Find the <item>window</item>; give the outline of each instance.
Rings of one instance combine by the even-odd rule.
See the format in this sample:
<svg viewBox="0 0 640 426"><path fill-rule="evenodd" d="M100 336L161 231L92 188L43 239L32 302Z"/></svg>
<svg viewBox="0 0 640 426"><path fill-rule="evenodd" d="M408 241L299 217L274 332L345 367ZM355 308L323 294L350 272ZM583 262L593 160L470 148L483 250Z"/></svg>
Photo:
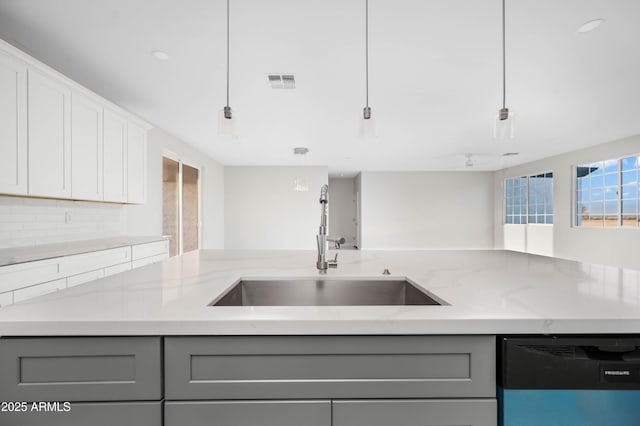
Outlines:
<svg viewBox="0 0 640 426"><path fill-rule="evenodd" d="M508 224L553 224L553 173L549 173L505 179L505 223Z"/></svg>
<svg viewBox="0 0 640 426"><path fill-rule="evenodd" d="M529 177L529 184L528 219L528 223L549 224L553 223L553 173L546 173Z"/></svg>
<svg viewBox="0 0 640 426"><path fill-rule="evenodd" d="M638 227L640 218L640 209L639 205L640 193L640 156L632 156L634 157L623 158L620 163L621 175L621 226L629 226Z"/></svg>
<svg viewBox="0 0 640 426"><path fill-rule="evenodd" d="M638 227L639 210L638 205L639 196L638 189L638 169L639 157L635 156L621 159L613 159L576 166L576 226L583 227L610 227L631 226Z"/></svg>

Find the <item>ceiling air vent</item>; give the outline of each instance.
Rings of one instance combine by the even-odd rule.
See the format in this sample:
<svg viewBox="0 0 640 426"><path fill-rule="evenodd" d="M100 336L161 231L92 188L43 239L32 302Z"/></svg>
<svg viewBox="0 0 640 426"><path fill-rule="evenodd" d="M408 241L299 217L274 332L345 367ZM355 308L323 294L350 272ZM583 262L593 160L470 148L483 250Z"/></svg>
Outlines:
<svg viewBox="0 0 640 426"><path fill-rule="evenodd" d="M295 89L295 79L294 74L267 74L267 79L269 86L273 89Z"/></svg>

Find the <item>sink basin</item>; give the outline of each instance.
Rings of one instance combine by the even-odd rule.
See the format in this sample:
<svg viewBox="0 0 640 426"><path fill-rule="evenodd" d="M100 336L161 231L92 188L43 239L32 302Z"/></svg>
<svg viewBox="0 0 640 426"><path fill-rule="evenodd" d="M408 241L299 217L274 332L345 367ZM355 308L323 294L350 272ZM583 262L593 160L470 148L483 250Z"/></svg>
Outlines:
<svg viewBox="0 0 640 426"><path fill-rule="evenodd" d="M424 291L405 278L389 279L348 279L326 278L306 278L304 279L241 279L236 282L223 294L208 305L211 306L350 306L421 305L447 305L444 301Z"/></svg>

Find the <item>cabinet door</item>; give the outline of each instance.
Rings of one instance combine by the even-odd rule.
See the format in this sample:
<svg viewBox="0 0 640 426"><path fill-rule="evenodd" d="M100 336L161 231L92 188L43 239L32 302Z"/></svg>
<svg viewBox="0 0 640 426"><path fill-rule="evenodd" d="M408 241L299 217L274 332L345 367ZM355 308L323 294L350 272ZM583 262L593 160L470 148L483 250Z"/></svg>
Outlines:
<svg viewBox="0 0 640 426"><path fill-rule="evenodd" d="M15 426L96 426L157 426L162 424L162 409L161 402L105 403L50 403L46 405L36 402L34 407L33 403L27 403L27 412L20 412L0 411L0 425Z"/></svg>
<svg viewBox="0 0 640 426"><path fill-rule="evenodd" d="M329 398L495 398L495 338L491 336L171 336L164 339L165 371L165 394L168 399L252 399Z"/></svg>
<svg viewBox="0 0 640 426"><path fill-rule="evenodd" d="M72 198L79 199L101 201L103 197L103 140L102 105L82 95L74 93L72 99L71 133L72 153Z"/></svg>
<svg viewBox="0 0 640 426"><path fill-rule="evenodd" d="M103 131L104 139L104 157L103 161L104 171L104 201L117 202L127 202L126 172L127 164L126 158L127 150L126 138L127 136L127 124L126 120L110 110L106 109L104 111Z"/></svg>
<svg viewBox="0 0 640 426"><path fill-rule="evenodd" d="M27 191L27 68L25 64L0 51L0 184L0 193L26 195Z"/></svg>
<svg viewBox="0 0 640 426"><path fill-rule="evenodd" d="M61 83L34 70L28 69L28 177L29 181L28 194L36 196L63 198L71 198L71 143L70 136L71 94L70 89Z"/></svg>
<svg viewBox="0 0 640 426"><path fill-rule="evenodd" d="M442 399L437 400L355 400L333 401L332 406L333 426L394 426L398 425L409 426L456 426L460 425L477 426L497 426L497 404L495 399L481 399L453 400Z"/></svg>
<svg viewBox="0 0 640 426"><path fill-rule="evenodd" d="M130 122L129 121L127 135L127 161L128 165L127 170L127 199L128 203L144 204L146 201L146 131L142 128Z"/></svg>
<svg viewBox="0 0 640 426"><path fill-rule="evenodd" d="M216 401L196 402L165 402L165 426L206 426L214 424L220 426L331 426L331 402L327 400L317 400L315 401L238 401L220 402Z"/></svg>
<svg viewBox="0 0 640 426"><path fill-rule="evenodd" d="M97 402L132 400L160 400L162 395L161 344L160 337L53 337L51 338L0 338L0 401L52 401Z"/></svg>

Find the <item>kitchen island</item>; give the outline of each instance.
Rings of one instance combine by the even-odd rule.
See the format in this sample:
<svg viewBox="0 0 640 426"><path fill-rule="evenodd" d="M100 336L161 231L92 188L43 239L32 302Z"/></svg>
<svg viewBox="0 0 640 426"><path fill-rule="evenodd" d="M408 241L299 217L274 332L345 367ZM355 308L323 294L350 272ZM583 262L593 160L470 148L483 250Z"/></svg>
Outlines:
<svg viewBox="0 0 640 426"><path fill-rule="evenodd" d="M239 278L318 277L314 251L245 251L203 250L66 290L50 294L0 309L0 336L145 335L245 335L417 334L632 333L640 332L640 271L629 270L500 250L402 251L339 251L339 267L331 270L323 277L355 277L386 278L382 273L387 268L391 277L405 277L449 304L441 306L370 306L212 307L207 305L233 285Z"/></svg>
<svg viewBox="0 0 640 426"><path fill-rule="evenodd" d="M493 426L497 425L496 336L518 334L612 334L637 333L640 329L640 272L505 251L467 250L463 251L340 251L338 269L330 269L321 279L407 279L444 304L438 305L350 306L209 306L242 278L318 278L313 251L201 251L0 309L0 401L67 401L72 409L67 413L0 413L0 424L41 425L125 424L199 426L215 418L219 425L315 426L456 425Z"/></svg>

